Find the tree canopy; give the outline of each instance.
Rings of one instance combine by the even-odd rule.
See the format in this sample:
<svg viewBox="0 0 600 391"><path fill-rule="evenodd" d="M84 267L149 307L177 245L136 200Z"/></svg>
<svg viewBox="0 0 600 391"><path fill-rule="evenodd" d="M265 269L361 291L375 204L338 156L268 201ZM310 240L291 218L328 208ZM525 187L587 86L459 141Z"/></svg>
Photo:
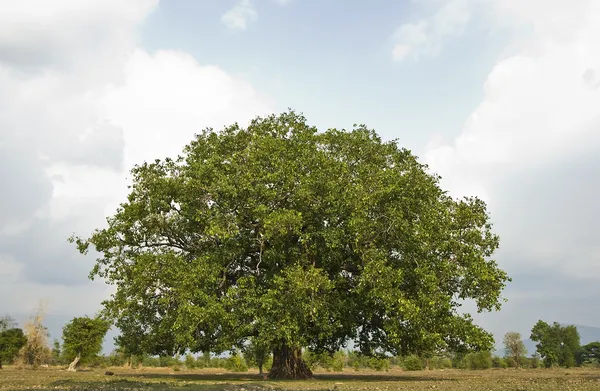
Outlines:
<svg viewBox="0 0 600 391"><path fill-rule="evenodd" d="M585 364L592 364L596 365L600 364L600 342L596 341L585 345L580 348L576 355L578 365Z"/></svg>
<svg viewBox="0 0 600 391"><path fill-rule="evenodd" d="M246 129L235 124L217 132L208 128L196 136L179 157L143 163L133 167L131 193L105 226L86 238L72 237L83 254L91 247L100 254L91 274L117 286L116 293L105 303L105 313L116 321L126 345L151 354L171 354L187 350L219 352L242 346L248 338L270 347L275 355L270 377L310 377L310 372L300 357L302 346L315 351L335 351L351 339L363 353L387 352L404 354L445 349L462 351L492 348L493 336L474 324L470 315L459 313L462 301L474 300L479 311L498 310L501 305L501 293L509 278L491 258L500 241L492 231L485 203L477 198L454 199L439 187L439 179L408 150L400 147L396 141L385 142L373 131L358 125L351 131L331 129L321 133L307 124L303 116L290 111L253 120Z"/></svg>
<svg viewBox="0 0 600 391"><path fill-rule="evenodd" d="M84 363L97 355L101 350L105 335L110 327L110 323L99 317L93 318L87 317L78 317L74 318L63 327L63 354L64 358L72 362L70 369L74 370L78 362Z"/></svg>
<svg viewBox="0 0 600 391"><path fill-rule="evenodd" d="M546 367L558 366L571 367L575 365L576 354L580 347L580 337L577 329L574 325L562 326L556 322L551 325L539 319L532 329L530 340L537 342L536 347L538 352L542 358Z"/></svg>
<svg viewBox="0 0 600 391"><path fill-rule="evenodd" d="M18 354L20 350L25 344L27 340L24 334L22 329L18 328L8 328L0 331L0 369L2 369L2 363L12 363L15 358Z"/></svg>

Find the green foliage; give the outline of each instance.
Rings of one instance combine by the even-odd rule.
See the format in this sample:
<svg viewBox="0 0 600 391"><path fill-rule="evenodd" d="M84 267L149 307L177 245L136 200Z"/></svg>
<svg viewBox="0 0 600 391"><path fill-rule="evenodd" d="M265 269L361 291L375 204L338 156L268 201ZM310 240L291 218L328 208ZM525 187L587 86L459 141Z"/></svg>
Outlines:
<svg viewBox="0 0 600 391"><path fill-rule="evenodd" d="M556 322L550 325L540 320L532 327L531 338L536 344L537 351L541 356L546 367L560 366L565 367L573 367L576 363L575 356L580 347L580 338L576 327L571 325L564 327Z"/></svg>
<svg viewBox="0 0 600 391"><path fill-rule="evenodd" d="M262 373L265 367L265 363L271 358L269 345L268 345L261 339L253 337L249 339L248 344L243 347L242 351L247 364L251 366L259 368L259 372ZM272 364L272 358L271 361Z"/></svg>
<svg viewBox="0 0 600 391"><path fill-rule="evenodd" d="M2 364L9 364L13 363L22 347L26 344L27 340L21 328L4 328L0 333L0 368L2 368ZM11 323L7 323L6 327L13 326Z"/></svg>
<svg viewBox="0 0 600 391"><path fill-rule="evenodd" d="M334 353L332 363L332 367L333 371L339 372L343 371L344 368L346 363L347 358L344 352L342 351L338 351Z"/></svg>
<svg viewBox="0 0 600 391"><path fill-rule="evenodd" d="M406 357L405 357L402 363L402 368L407 371L419 371L423 369L423 365L422 360L421 358L415 355L410 355Z"/></svg>
<svg viewBox="0 0 600 391"><path fill-rule="evenodd" d="M507 368L509 365L505 359L497 356L493 356L492 359L492 367L495 368Z"/></svg>
<svg viewBox="0 0 600 391"><path fill-rule="evenodd" d="M170 355L189 350L221 352L242 347L247 337L260 336L261 342L280 352L307 347L316 351L337 351L350 337L364 354L380 349L399 355L415 351L491 349L493 336L474 324L470 315L460 315L457 299L474 299L479 311L500 309L502 290L509 279L491 258L500 241L492 231L485 203L476 198L453 199L439 187L439 178L429 173L411 152L392 142L383 142L375 132L359 125L351 132L332 129L321 133L292 111L254 120L246 130L235 124L217 133L209 129L200 133L185 149L181 158L143 163L132 170L133 183L127 200L108 221L108 226L96 231L87 239L73 238L82 254L93 248L101 254L91 274L117 286L115 294L105 302L105 312L121 330L120 345L152 354Z"/></svg>
<svg viewBox="0 0 600 391"><path fill-rule="evenodd" d="M248 367L244 359L241 355L235 353L226 359L226 363L225 368L233 372L246 372L248 371Z"/></svg>
<svg viewBox="0 0 600 391"><path fill-rule="evenodd" d="M332 355L328 352L323 352L317 353L310 350L306 350L303 354L303 358L306 363L311 369L315 369L318 367L331 371L333 364L333 359Z"/></svg>
<svg viewBox="0 0 600 391"><path fill-rule="evenodd" d="M63 327L63 356L68 361L72 361L76 357L80 357L80 363L84 364L91 360L101 351L104 338L107 332L110 327L110 323L99 317L91 318L87 317L77 317L73 319Z"/></svg>
<svg viewBox="0 0 600 391"><path fill-rule="evenodd" d="M64 360L63 360L61 348L59 340L55 339L54 338L53 345L51 354L52 358L52 363L55 365L59 365L63 364Z"/></svg>
<svg viewBox="0 0 600 391"><path fill-rule="evenodd" d="M430 359L429 366L430 364L430 369L447 369L452 368L452 362L450 358L449 357L439 356L434 356Z"/></svg>
<svg viewBox="0 0 600 391"><path fill-rule="evenodd" d="M600 342L593 342L583 346L577 351L576 356L576 360L578 365L596 366L600 365Z"/></svg>
<svg viewBox="0 0 600 391"><path fill-rule="evenodd" d="M193 369L197 367L197 362L195 358L192 354L188 353L185 358L185 361L184 361L186 369Z"/></svg>
<svg viewBox="0 0 600 391"><path fill-rule="evenodd" d="M491 352L487 351L481 351L479 352L473 352L466 355L464 359L465 361L465 366L467 369L476 370L488 369L492 367L492 357Z"/></svg>

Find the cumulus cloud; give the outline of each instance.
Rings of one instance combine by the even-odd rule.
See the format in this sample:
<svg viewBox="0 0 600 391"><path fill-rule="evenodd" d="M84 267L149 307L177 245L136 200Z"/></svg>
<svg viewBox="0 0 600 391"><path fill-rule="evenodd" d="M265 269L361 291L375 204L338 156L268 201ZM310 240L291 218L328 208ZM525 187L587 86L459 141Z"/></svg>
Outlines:
<svg viewBox="0 0 600 391"><path fill-rule="evenodd" d="M450 143L431 143L424 160L442 176L442 185L455 196L478 195L488 202L495 227L501 238L501 247L496 257L500 264L516 280L509 287L506 295L509 300L501 313L478 317L482 325L501 335L511 327L526 334L537 319L593 325L600 325L600 319L592 308L597 308L596 293L600 268L600 245L597 236L596 220L600 213L600 205L597 201L600 185L596 179L600 176L600 90L597 86L600 56L596 41L600 33L600 3L581 0L567 3L558 1L540 1L524 2L496 0L487 3L494 8L495 23L511 26L522 32L527 26L528 35L518 34L520 41L514 54L497 63L489 75L484 87L484 97L468 119L460 134Z"/></svg>
<svg viewBox="0 0 600 391"><path fill-rule="evenodd" d="M471 17L472 10L470 4L470 0L449 0L441 6L432 14L415 22L409 22L404 24L397 28L392 37L393 42L392 55L393 60L400 62L410 57L417 59L423 56L433 56L438 54L443 44L448 40L462 34Z"/></svg>
<svg viewBox="0 0 600 391"><path fill-rule="evenodd" d="M234 6L222 15L221 20L224 25L231 30L236 31L246 30L249 23L257 21L258 14L250 0L239 0Z"/></svg>
<svg viewBox="0 0 600 391"><path fill-rule="evenodd" d="M34 308L38 299L47 298L50 312L63 318L96 312L101 300L112 291L101 282L88 282L87 276L94 259L81 257L65 239L73 233L85 234L105 223L105 216L111 214L126 195L128 170L134 164L151 159L177 155L194 134L206 127L219 127L234 122L244 123L256 115L270 113L270 103L242 79L230 75L218 67L201 65L187 53L164 50L149 54L137 45L139 26L158 4L157 0L99 1L60 0L46 3L24 0L4 7L0 17L0 177L5 189L0 195L0 296L13 298L2 308L18 317Z"/></svg>

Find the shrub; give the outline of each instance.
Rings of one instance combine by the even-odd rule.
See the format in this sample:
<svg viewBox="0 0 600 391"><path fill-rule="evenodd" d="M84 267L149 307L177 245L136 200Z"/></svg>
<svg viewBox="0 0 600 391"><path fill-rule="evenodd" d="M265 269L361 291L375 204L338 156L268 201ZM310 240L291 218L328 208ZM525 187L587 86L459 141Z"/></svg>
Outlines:
<svg viewBox="0 0 600 391"><path fill-rule="evenodd" d="M466 367L469 369L475 370L488 369L492 367L492 359L491 352L473 352L475 353L470 353L466 355L465 360Z"/></svg>
<svg viewBox="0 0 600 391"><path fill-rule="evenodd" d="M187 354L185 358L185 365L187 369L193 369L197 367L197 362L193 355L191 354Z"/></svg>
<svg viewBox="0 0 600 391"><path fill-rule="evenodd" d="M372 357L369 363L369 367L374 370L377 371L388 371L390 366L388 358L384 358Z"/></svg>
<svg viewBox="0 0 600 391"><path fill-rule="evenodd" d="M332 365L332 369L335 371L339 372L343 371L344 365L345 367L346 355L341 351L337 351L333 356Z"/></svg>
<svg viewBox="0 0 600 391"><path fill-rule="evenodd" d="M248 371L248 367L245 361L241 356L236 353L233 354L233 355L229 357L226 361L225 368L233 372L246 372Z"/></svg>
<svg viewBox="0 0 600 391"><path fill-rule="evenodd" d="M435 356L430 359L430 369L447 369L452 368L452 363L451 359L447 357Z"/></svg>
<svg viewBox="0 0 600 391"><path fill-rule="evenodd" d="M502 358L497 356L494 356L492 359L492 367L495 368L507 368L508 366L508 365L505 359Z"/></svg>
<svg viewBox="0 0 600 391"><path fill-rule="evenodd" d="M415 355L412 355L405 357L402 364L403 369L407 371L418 371L423 369L422 362L421 358Z"/></svg>

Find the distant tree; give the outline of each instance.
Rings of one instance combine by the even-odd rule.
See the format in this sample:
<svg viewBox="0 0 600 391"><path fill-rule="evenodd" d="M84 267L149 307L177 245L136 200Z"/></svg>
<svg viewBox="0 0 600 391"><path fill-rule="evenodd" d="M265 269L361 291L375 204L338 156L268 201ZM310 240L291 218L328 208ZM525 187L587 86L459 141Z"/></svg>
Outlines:
<svg viewBox="0 0 600 391"><path fill-rule="evenodd" d="M588 344L581 347L578 351L576 355L576 360L578 365L585 364L593 364L597 365L600 364L600 342L593 342Z"/></svg>
<svg viewBox="0 0 600 391"><path fill-rule="evenodd" d="M68 371L74 371L79 362L83 363L88 361L96 356L101 351L104 338L107 332L110 327L110 323L99 317L93 318L87 317L78 317L74 318L63 327L63 354L66 360L72 361L69 366Z"/></svg>
<svg viewBox="0 0 600 391"><path fill-rule="evenodd" d="M564 327L555 321L552 325L540 320L533 326L530 338L532 341L537 342L536 347L546 367L559 366L570 367L575 365L575 355L580 347L580 337L576 327L571 325Z"/></svg>
<svg viewBox="0 0 600 391"><path fill-rule="evenodd" d="M561 347L559 357L559 364L564 367L572 367L576 365L576 355L580 348L580 336L576 326L570 325L561 328L560 332L561 340Z"/></svg>
<svg viewBox="0 0 600 391"><path fill-rule="evenodd" d="M27 341L22 329L18 328L8 328L0 331L0 369L2 369L3 363L12 363L22 347L24 346Z"/></svg>
<svg viewBox="0 0 600 391"><path fill-rule="evenodd" d="M242 350L244 357L246 361L249 366L256 366L259 370L259 374L262 375L264 365L270 355L271 350L269 346L262 341L256 338L250 338L248 344L244 346Z"/></svg>
<svg viewBox="0 0 600 391"><path fill-rule="evenodd" d="M17 326L16 321L8 314L1 317L0 318L0 332L10 329L16 328Z"/></svg>
<svg viewBox="0 0 600 391"><path fill-rule="evenodd" d="M527 355L527 350L521 338L520 333L516 332L509 332L504 335L505 357L512 357L517 367L521 367L522 363L522 356Z"/></svg>
<svg viewBox="0 0 600 391"><path fill-rule="evenodd" d="M51 358L51 352L48 341L49 334L47 328L43 325L44 313L44 309L42 303L40 303L37 310L24 327L24 333L26 338L26 342L19 352L18 359L21 364L36 368L43 364L47 363Z"/></svg>
<svg viewBox="0 0 600 391"><path fill-rule="evenodd" d="M60 343L58 339L54 339L53 342L52 353L52 361L54 365L58 365L62 363L61 350L61 348Z"/></svg>
<svg viewBox="0 0 600 391"><path fill-rule="evenodd" d="M141 346L146 353L165 354L205 351L222 352L241 347L250 336L263 336L274 355L270 378L308 379L313 375L302 358L303 348L334 353L350 339L367 355L382 349L394 355L441 349L486 350L493 346L493 336L475 324L471 316L460 311L460 300L474 300L478 311L498 311L502 302L501 293L509 278L492 258L500 239L494 234L485 202L476 198L454 199L440 187L439 179L410 152L395 141L384 141L372 130L360 125L351 131L331 129L321 133L302 116L291 111L253 120L245 130L236 124L217 132L208 129L196 135L180 157L144 163L133 168L131 192L104 228L94 231L88 239L71 237L83 254L92 248L100 254L92 273L117 287L114 295L104 303L106 311L123 333L142 336Z"/></svg>

